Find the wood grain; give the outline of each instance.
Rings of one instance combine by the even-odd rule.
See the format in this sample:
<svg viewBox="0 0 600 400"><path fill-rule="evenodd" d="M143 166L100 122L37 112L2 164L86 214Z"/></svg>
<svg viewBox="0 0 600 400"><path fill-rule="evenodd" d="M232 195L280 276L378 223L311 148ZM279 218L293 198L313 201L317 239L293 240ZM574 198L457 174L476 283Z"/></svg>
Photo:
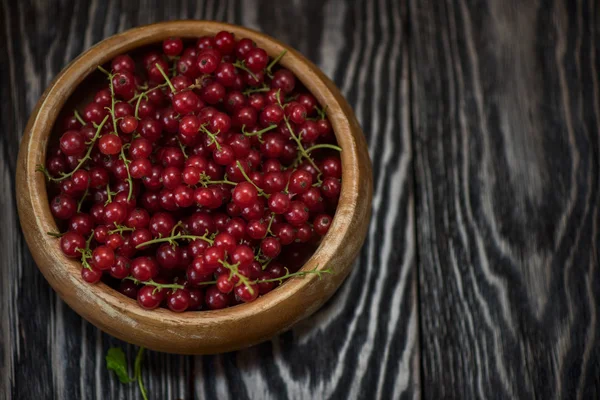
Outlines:
<svg viewBox="0 0 600 400"><path fill-rule="evenodd" d="M100 2L90 1L15 2L2 0L0 10L1 23L0 72L1 87L0 120L5 134L0 135L1 169L5 189L0 194L1 213L6 229L0 231L2 247L2 309L2 349L0 354L1 398L137 398L136 386L122 386L105 369L103 356L110 346L123 345L131 358L136 349L99 332L80 318L56 297L36 268L19 232L13 195L16 151L27 117L44 88L63 66L97 41L130 27L162 20L188 18L223 20L258 29L285 41L317 63L338 84L354 108L367 136L376 172L373 219L368 238L354 271L340 292L322 310L299 327L268 343L240 352L208 357L186 357L149 353L144 371L149 393L155 398L382 398L419 397L417 311L414 260L414 228L410 132L408 128L408 68L405 35L406 3L391 1L346 2L342 1L288 3L274 7L271 1Z"/></svg>
<svg viewBox="0 0 600 400"><path fill-rule="evenodd" d="M600 378L598 316L600 285L598 269L599 149L599 18L598 1L570 1L526 2L517 0L457 1L411 1L411 64L413 137L414 141L420 313L422 387L424 398L490 398L591 399L600 397Z"/></svg>

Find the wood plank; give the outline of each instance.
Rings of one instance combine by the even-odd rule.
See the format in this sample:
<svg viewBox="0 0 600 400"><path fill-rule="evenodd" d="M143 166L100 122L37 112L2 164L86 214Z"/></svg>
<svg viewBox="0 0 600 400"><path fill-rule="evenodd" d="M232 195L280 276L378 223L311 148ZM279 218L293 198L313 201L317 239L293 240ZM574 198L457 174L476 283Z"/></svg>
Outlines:
<svg viewBox="0 0 600 400"><path fill-rule="evenodd" d="M418 247L423 396L427 398L600 398L600 352L597 327L600 285L597 256L599 189L599 123L598 2L581 0L573 1L525 2L517 0L412 1L410 5L412 112L415 151L417 234Z"/></svg>
<svg viewBox="0 0 600 400"><path fill-rule="evenodd" d="M139 397L136 385L122 385L105 369L104 356L109 346L122 345L131 359L137 349L106 335L87 323L57 298L34 265L18 228L13 193L16 154L26 119L45 87L66 63L99 40L139 24L178 18L214 19L242 24L276 36L302 51L338 83L354 108L368 138L375 171L375 192L372 224L367 241L352 275L336 296L318 313L281 337L244 351L209 357L188 357L148 352L143 373L151 398L396 398L419 397L418 339L411 143L409 128L407 42L405 38L407 3L387 0L353 2L338 0L277 4L265 0L145 1L94 1L58 0L45 2L0 0L0 59L8 61L0 63L0 126L6 128L0 138L0 175L6 185L0 195L0 213L6 229L0 231L1 296L0 397L31 399L57 398L118 399Z"/></svg>

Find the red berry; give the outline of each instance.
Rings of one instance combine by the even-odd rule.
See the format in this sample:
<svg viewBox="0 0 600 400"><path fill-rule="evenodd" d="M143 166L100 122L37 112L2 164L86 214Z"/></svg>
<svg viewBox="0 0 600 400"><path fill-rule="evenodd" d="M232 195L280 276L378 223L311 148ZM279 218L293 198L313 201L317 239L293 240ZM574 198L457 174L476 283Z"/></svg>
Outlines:
<svg viewBox="0 0 600 400"><path fill-rule="evenodd" d="M66 195L62 194L57 196L52 200L51 205L51 211L54 217L58 219L65 220L70 219L74 215L76 211L77 205L74 199Z"/></svg>
<svg viewBox="0 0 600 400"><path fill-rule="evenodd" d="M66 155L75 155L73 156L81 155L86 149L85 139L79 131L70 130L64 133L61 137L59 142L61 151Z"/></svg>
<svg viewBox="0 0 600 400"><path fill-rule="evenodd" d="M149 257L139 257L131 260L131 266L130 270L133 277L138 280L144 282L154 278L158 275L159 269L157 262L153 258Z"/></svg>
<svg viewBox="0 0 600 400"><path fill-rule="evenodd" d="M122 141L120 137L116 135L110 134L104 134L99 140L99 149L102 154L109 155L113 155L118 154L121 150L122 145Z"/></svg>
<svg viewBox="0 0 600 400"><path fill-rule="evenodd" d="M101 270L108 270L114 264L115 260L115 255L113 249L107 246L102 245L95 248L92 253L92 258L90 264L95 268Z"/></svg>
<svg viewBox="0 0 600 400"><path fill-rule="evenodd" d="M173 57L179 55L183 50L183 43L181 39L179 38L169 38L164 40L162 45L163 51L167 56Z"/></svg>
<svg viewBox="0 0 600 400"><path fill-rule="evenodd" d="M190 303L190 295L188 291L184 289L177 289L172 293L167 294L167 305L170 310L176 312L183 312L189 307Z"/></svg>
<svg viewBox="0 0 600 400"><path fill-rule="evenodd" d="M93 284L99 282L102 277L102 271L98 269L94 268L90 269L86 268L82 268L81 272L82 278L82 279L88 283Z"/></svg>
<svg viewBox="0 0 600 400"><path fill-rule="evenodd" d="M86 240L81 234L73 232L67 232L61 237L60 242L60 246L62 251L67 257L72 258L80 258L82 254L79 250L84 250L86 247Z"/></svg>
<svg viewBox="0 0 600 400"><path fill-rule="evenodd" d="M137 294L137 299L138 303L141 307L145 309L150 310L157 308L163 300L165 296L164 292L160 290L156 290L155 286L145 286L140 289Z"/></svg>

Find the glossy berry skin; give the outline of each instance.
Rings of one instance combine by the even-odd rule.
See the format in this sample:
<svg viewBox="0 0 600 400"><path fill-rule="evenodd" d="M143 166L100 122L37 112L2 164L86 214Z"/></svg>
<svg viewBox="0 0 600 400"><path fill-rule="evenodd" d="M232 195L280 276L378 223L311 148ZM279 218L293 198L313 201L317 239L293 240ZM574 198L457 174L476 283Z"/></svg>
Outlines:
<svg viewBox="0 0 600 400"><path fill-rule="evenodd" d="M185 311L189 307L190 303L190 295L188 291L184 289L176 289L174 292L167 295L167 306L171 311L179 313Z"/></svg>
<svg viewBox="0 0 600 400"><path fill-rule="evenodd" d="M216 269L221 265L221 261L225 261L225 252L223 248L213 246L208 248L204 253L204 262L207 267Z"/></svg>
<svg viewBox="0 0 600 400"><path fill-rule="evenodd" d="M76 213L69 221L69 231L82 235L87 237L90 234L94 228L94 221L92 217L88 214L84 213Z"/></svg>
<svg viewBox="0 0 600 400"><path fill-rule="evenodd" d="M159 212L150 217L149 228L150 231L154 237L168 237L176 222L171 214L166 212Z"/></svg>
<svg viewBox="0 0 600 400"><path fill-rule="evenodd" d="M269 209L276 214L282 214L288 211L290 205L290 201L289 196L281 192L275 192L269 197L268 202Z"/></svg>
<svg viewBox="0 0 600 400"><path fill-rule="evenodd" d="M233 251L230 256L232 264L239 264L239 267L248 266L254 259L254 253L253 249L246 245L241 245L236 247L234 251Z"/></svg>
<svg viewBox="0 0 600 400"><path fill-rule="evenodd" d="M341 190L341 183L338 179L330 177L324 178L321 188L321 191L324 196L329 199L336 199L339 197Z"/></svg>
<svg viewBox="0 0 600 400"><path fill-rule="evenodd" d="M235 284L229 277L229 274L223 274L218 276L216 286L219 291L226 294L232 292L234 288Z"/></svg>
<svg viewBox="0 0 600 400"><path fill-rule="evenodd" d="M244 207L249 206L256 202L258 198L258 192L256 188L251 183L247 182L241 182L236 185L233 191L232 200L240 207Z"/></svg>
<svg viewBox="0 0 600 400"><path fill-rule="evenodd" d="M116 135L110 134L104 134L99 140L99 148L101 153L107 155L113 155L118 154L121 150L122 145L122 141L120 137Z"/></svg>
<svg viewBox="0 0 600 400"><path fill-rule="evenodd" d="M312 175L306 171L302 170L297 170L292 173L290 177L289 190L291 193L300 194L304 193L309 190L312 186L313 181L312 179Z"/></svg>
<svg viewBox="0 0 600 400"><path fill-rule="evenodd" d="M92 258L90 263L92 267L96 268L100 270L108 270L115 262L115 255L113 249L107 246L102 245L95 248L92 253Z"/></svg>
<svg viewBox="0 0 600 400"><path fill-rule="evenodd" d="M121 204L114 201L105 206L104 211L104 222L109 226L122 224L125 220L127 216L128 211L126 207L122 204Z"/></svg>
<svg viewBox="0 0 600 400"><path fill-rule="evenodd" d="M325 214L320 214L315 217L315 218L313 222L313 227L316 233L321 236L324 236L327 232L328 231L332 221L332 219L329 215Z"/></svg>
<svg viewBox="0 0 600 400"><path fill-rule="evenodd" d="M167 56L173 57L179 55L183 50L183 43L181 39L179 38L169 38L164 40L162 45L163 51Z"/></svg>
<svg viewBox="0 0 600 400"><path fill-rule="evenodd" d="M82 250L86 248L86 243L85 239L81 234L73 232L67 232L61 237L60 242L60 247L62 251L67 257L72 258L80 258L82 254L78 249Z"/></svg>
<svg viewBox="0 0 600 400"><path fill-rule="evenodd" d="M235 287L234 290L236 296L241 300L246 303L254 301L258 297L259 293L258 284L251 284L248 286L242 284Z"/></svg>
<svg viewBox="0 0 600 400"><path fill-rule="evenodd" d="M222 232L215 236L213 246L221 248L228 254L232 254L236 248L236 238L232 235L226 232Z"/></svg>
<svg viewBox="0 0 600 400"><path fill-rule="evenodd" d="M74 215L76 211L77 205L74 199L69 196L65 195L57 195L51 202L51 211L54 217L58 219L65 220L70 219Z"/></svg>
<svg viewBox="0 0 600 400"><path fill-rule="evenodd" d="M274 258L278 256L281 251L281 245L277 238L269 237L262 240L260 248L264 255L270 258Z"/></svg>
<svg viewBox="0 0 600 400"><path fill-rule="evenodd" d="M227 307L230 303L230 299L228 295L220 292L216 286L211 286L206 290L205 299L205 303L208 308L213 310L217 309L221 309Z"/></svg>
<svg viewBox="0 0 600 400"><path fill-rule="evenodd" d="M245 54L244 58L246 67L255 73L263 70L267 66L268 60L268 55L264 49L258 48L252 48Z"/></svg>
<svg viewBox="0 0 600 400"><path fill-rule="evenodd" d="M138 125L138 120L133 116L128 115L130 116L125 116L119 123L119 129L120 127L122 133L127 134L131 134L137 129Z"/></svg>
<svg viewBox="0 0 600 400"><path fill-rule="evenodd" d="M322 160L320 164L320 168L322 172L324 177L329 177L334 178L341 179L342 173L341 161L338 157L334 157L330 156Z"/></svg>
<svg viewBox="0 0 600 400"><path fill-rule="evenodd" d="M156 260L159 266L163 268L170 269L178 268L181 263L181 251L177 248L173 248L169 243L165 243L158 248L156 252Z"/></svg>
<svg viewBox="0 0 600 400"><path fill-rule="evenodd" d="M130 56L125 54L126 55L121 55L117 56L112 60L111 64L111 68L113 72L117 72L128 71L134 73L136 66L133 60Z"/></svg>
<svg viewBox="0 0 600 400"><path fill-rule="evenodd" d="M290 93L294 90L295 86L295 77L292 72L286 69L280 69L273 74L273 78L271 83L271 87L277 89L281 89L282 93L286 94Z"/></svg>
<svg viewBox="0 0 600 400"><path fill-rule="evenodd" d="M300 226L305 223L306 223L309 217L309 210L303 202L297 201L292 201L288 210L285 214L285 218L291 225L296 226Z"/></svg>
<svg viewBox="0 0 600 400"><path fill-rule="evenodd" d="M59 142L61 151L66 155L78 155L83 154L86 148L85 139L79 131L70 130L65 132L61 137Z"/></svg>
<svg viewBox="0 0 600 400"><path fill-rule="evenodd" d="M159 268L157 262L153 258L149 257L139 257L132 260L130 270L133 277L138 280L143 282L155 278L159 272Z"/></svg>
<svg viewBox="0 0 600 400"><path fill-rule="evenodd" d="M82 268L81 272L82 278L82 279L88 283L93 284L97 283L101 280L103 272L104 271L98 270L100 269L92 268L91 270L87 268Z"/></svg>
<svg viewBox="0 0 600 400"><path fill-rule="evenodd" d="M155 290L155 286L144 286L138 290L137 297L137 301L140 306L145 309L149 310L156 309L160 305L163 300L165 296L163 291L159 290Z"/></svg>
<svg viewBox="0 0 600 400"><path fill-rule="evenodd" d="M125 257L121 256L117 256L115 262L111 267L109 272L112 277L118 279L123 279L129 275L130 264L129 260Z"/></svg>
<svg viewBox="0 0 600 400"><path fill-rule="evenodd" d="M189 90L187 91L179 92L173 96L173 110L178 113L183 115L196 112L200 109L200 99L193 91Z"/></svg>

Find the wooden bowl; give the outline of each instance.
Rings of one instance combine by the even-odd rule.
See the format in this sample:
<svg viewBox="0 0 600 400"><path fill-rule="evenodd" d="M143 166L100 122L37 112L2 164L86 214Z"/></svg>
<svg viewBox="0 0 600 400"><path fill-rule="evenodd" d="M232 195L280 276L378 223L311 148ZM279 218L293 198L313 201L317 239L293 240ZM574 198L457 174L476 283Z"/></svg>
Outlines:
<svg viewBox="0 0 600 400"><path fill-rule="evenodd" d="M38 102L29 120L20 148L16 175L18 207L21 225L30 250L41 272L66 303L87 320L104 331L123 340L158 351L188 354L210 354L235 350L264 341L290 328L293 324L315 312L338 288L349 273L353 262L364 240L370 218L372 191L372 172L366 142L352 110L333 83L313 64L293 49L266 35L241 27L222 23L201 21L172 21L136 28L109 38L91 48L68 65L55 79ZM191 38L214 34L222 30L233 32L239 38L250 38L273 57L288 49L280 63L293 72L322 105L327 105L328 115L342 150L343 179L339 205L330 229L317 250L305 265L303 269L330 268L335 272L319 278L315 275L292 279L253 302L221 310L175 313L166 309L144 310L133 300L104 284L90 285L82 280L80 262L66 258L60 250L57 240L46 233L58 229L50 211L44 175L35 171L37 164L45 164L47 144L60 111L68 103L83 105L84 96L75 90L99 66L117 55L173 37Z"/></svg>

